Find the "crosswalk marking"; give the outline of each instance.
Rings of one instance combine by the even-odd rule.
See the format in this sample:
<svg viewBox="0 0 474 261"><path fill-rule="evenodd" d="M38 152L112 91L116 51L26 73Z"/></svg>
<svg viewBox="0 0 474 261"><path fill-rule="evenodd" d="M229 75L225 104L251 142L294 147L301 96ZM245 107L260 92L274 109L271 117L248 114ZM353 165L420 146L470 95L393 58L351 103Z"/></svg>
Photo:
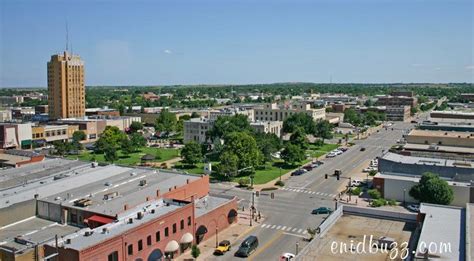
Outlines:
<svg viewBox="0 0 474 261"><path fill-rule="evenodd" d="M293 227L292 232L294 232L298 229L296 228L294 228Z"/></svg>
<svg viewBox="0 0 474 261"><path fill-rule="evenodd" d="M278 225L276 229L280 229L281 227L281 225L279 225L279 227Z"/></svg>
<svg viewBox="0 0 474 261"><path fill-rule="evenodd" d="M293 228L291 227L289 227L285 230L288 231L289 231Z"/></svg>
<svg viewBox="0 0 474 261"><path fill-rule="evenodd" d="M264 228L268 225L266 224L262 224L261 227Z"/></svg>
<svg viewBox="0 0 474 261"><path fill-rule="evenodd" d="M303 189L289 188L284 187L286 188L281 188L281 190L289 191L299 193L303 193L313 195L317 195L327 197L334 197L337 195L335 194L327 193L316 191L307 190Z"/></svg>
<svg viewBox="0 0 474 261"><path fill-rule="evenodd" d="M287 229L286 228L286 226L284 226L280 229L283 230Z"/></svg>
<svg viewBox="0 0 474 261"><path fill-rule="evenodd" d="M306 229L303 229L294 227L279 225L274 224L276 225L262 223L260 226L262 228L269 229L273 229L280 230L286 233L290 233L290 235L299 236L304 237L302 236L307 234L307 233ZM297 234L302 234L300 235Z"/></svg>
<svg viewBox="0 0 474 261"><path fill-rule="evenodd" d="M303 234L307 234L307 230L305 230L304 229Z"/></svg>
<svg viewBox="0 0 474 261"><path fill-rule="evenodd" d="M270 228L273 229L277 226L275 225L274 225Z"/></svg>
<svg viewBox="0 0 474 261"><path fill-rule="evenodd" d="M300 229L299 228L298 233L302 233L303 231L304 230Z"/></svg>

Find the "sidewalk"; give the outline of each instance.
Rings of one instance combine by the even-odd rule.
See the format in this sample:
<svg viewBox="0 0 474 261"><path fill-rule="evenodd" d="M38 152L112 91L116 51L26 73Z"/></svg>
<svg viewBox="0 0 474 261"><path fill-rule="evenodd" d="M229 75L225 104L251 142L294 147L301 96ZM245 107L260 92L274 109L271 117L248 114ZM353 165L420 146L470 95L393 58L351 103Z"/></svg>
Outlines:
<svg viewBox="0 0 474 261"><path fill-rule="evenodd" d="M238 213L238 222L232 225L223 231L218 234L218 242L225 240L229 240L231 243L231 250L224 255L232 255L238 248L238 244L236 244L239 240L248 235L254 229L264 221L264 217L256 222L252 220L253 226L249 226L250 222L249 218L250 216L249 210L244 212L240 211ZM216 245L216 239L215 235L200 243L198 246L201 252L197 260L217 260L218 257L213 255ZM174 260L194 260L191 255L191 251L189 250Z"/></svg>

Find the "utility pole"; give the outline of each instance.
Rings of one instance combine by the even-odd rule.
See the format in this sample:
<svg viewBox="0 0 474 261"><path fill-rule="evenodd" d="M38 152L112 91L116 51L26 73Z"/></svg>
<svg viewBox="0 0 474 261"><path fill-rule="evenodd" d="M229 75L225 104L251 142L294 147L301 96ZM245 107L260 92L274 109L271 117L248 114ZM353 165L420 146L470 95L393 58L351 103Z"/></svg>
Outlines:
<svg viewBox="0 0 474 261"><path fill-rule="evenodd" d="M279 171L280 171L280 175L279 179L281 182L282 177L281 170L282 172L282 168L280 166Z"/></svg>
<svg viewBox="0 0 474 261"><path fill-rule="evenodd" d="M218 227L216 224L216 249L218 246Z"/></svg>
<svg viewBox="0 0 474 261"><path fill-rule="evenodd" d="M295 256L299 255L298 254L299 246L299 242L296 242L296 249Z"/></svg>
<svg viewBox="0 0 474 261"><path fill-rule="evenodd" d="M252 221L254 217L254 194L255 194L252 190L252 203L250 209L251 213L250 222L250 226L252 226Z"/></svg>

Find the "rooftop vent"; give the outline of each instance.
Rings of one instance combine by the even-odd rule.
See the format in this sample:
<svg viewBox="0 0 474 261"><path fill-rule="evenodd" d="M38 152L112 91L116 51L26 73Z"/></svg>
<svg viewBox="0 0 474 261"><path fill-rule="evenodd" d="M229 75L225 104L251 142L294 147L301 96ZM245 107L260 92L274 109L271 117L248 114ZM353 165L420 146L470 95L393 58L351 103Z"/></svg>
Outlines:
<svg viewBox="0 0 474 261"><path fill-rule="evenodd" d="M82 207L86 207L92 205L92 200L83 198L84 199L81 199L74 201L74 205L77 206Z"/></svg>
<svg viewBox="0 0 474 261"><path fill-rule="evenodd" d="M29 242L25 239L20 236L18 236L14 238L14 241L19 244L23 245L27 245Z"/></svg>
<svg viewBox="0 0 474 261"><path fill-rule="evenodd" d="M128 221L129 224L132 224L133 222L133 218L129 218Z"/></svg>
<svg viewBox="0 0 474 261"><path fill-rule="evenodd" d="M71 238L67 238L65 241L65 244L71 244Z"/></svg>
<svg viewBox="0 0 474 261"><path fill-rule="evenodd" d="M109 229L107 228L103 228L102 231L103 234L107 234L109 231Z"/></svg>
<svg viewBox="0 0 474 261"><path fill-rule="evenodd" d="M139 220L143 218L143 213L141 212L137 212L137 219L139 219Z"/></svg>
<svg viewBox="0 0 474 261"><path fill-rule="evenodd" d="M85 232L84 235L85 236L87 237L92 235L94 232L95 231L89 230Z"/></svg>
<svg viewBox="0 0 474 261"><path fill-rule="evenodd" d="M113 192L105 194L103 199L106 200L110 200L118 196L120 194L117 192Z"/></svg>

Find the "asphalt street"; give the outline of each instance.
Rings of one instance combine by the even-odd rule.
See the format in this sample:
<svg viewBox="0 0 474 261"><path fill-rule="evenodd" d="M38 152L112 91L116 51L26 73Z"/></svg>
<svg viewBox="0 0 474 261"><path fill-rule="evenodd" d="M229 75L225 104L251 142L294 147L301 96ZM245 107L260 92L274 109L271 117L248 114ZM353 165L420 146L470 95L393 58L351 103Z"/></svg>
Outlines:
<svg viewBox="0 0 474 261"><path fill-rule="evenodd" d="M334 158L327 158L323 160L324 164L315 169L300 176L295 176L286 181L285 187L275 191L261 192L260 197L255 197L255 205L265 218L263 222L250 231L248 235L256 235L259 240L259 248L247 259L252 260L278 260L280 255L286 252L295 253L303 248L308 243L304 239L309 237L305 229L318 227L327 215L312 215L311 210L322 206L334 208L335 203L334 199L344 185L348 183L349 174L351 170L370 160L382 155L383 151L387 151L408 129L413 128L413 124L397 122L387 130L383 129L364 140L355 141L355 145L344 153ZM234 195L240 198L240 205L248 209L251 204L252 192L223 184L211 184L211 193L219 194ZM246 235L238 241L233 243L232 252L217 258L219 260L238 260L239 258L232 256ZM342 170L342 178L338 181L333 175L335 169ZM360 151L360 147L365 147L366 151ZM271 192L275 195L273 200L270 196ZM328 180L323 176L329 174Z"/></svg>

